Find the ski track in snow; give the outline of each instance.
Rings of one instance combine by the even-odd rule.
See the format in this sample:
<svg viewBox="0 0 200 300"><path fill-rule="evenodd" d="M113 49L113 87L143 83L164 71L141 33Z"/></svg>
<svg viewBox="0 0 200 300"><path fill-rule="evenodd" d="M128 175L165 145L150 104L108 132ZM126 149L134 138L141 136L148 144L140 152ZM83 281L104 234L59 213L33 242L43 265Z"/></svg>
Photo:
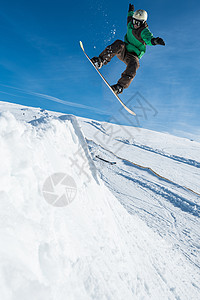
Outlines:
<svg viewBox="0 0 200 300"><path fill-rule="evenodd" d="M145 145L141 145L134 143L130 143L129 141L120 139L117 141L119 141L127 145L133 146L138 148L141 149L151 152L176 161L182 163L199 168L200 168L200 162L190 159L185 159L184 157L180 157L175 155L170 155L161 151L158 149L154 149Z"/></svg>
<svg viewBox="0 0 200 300"><path fill-rule="evenodd" d="M112 126L107 123L101 123L83 120L82 123L83 130L86 129L86 135L89 140L93 140L98 144L102 144L103 147L121 157L123 157L128 161L133 161L135 165L143 166L150 169L156 173L165 178L182 186L184 186L200 195L199 183L198 185L200 173L198 166L199 164L197 160L192 158L184 158L179 155L174 155L172 145L176 141L177 152L186 154L188 156L197 157L198 148L200 152L200 143L194 143L188 140L179 138L180 144L175 140L175 137L169 135L156 133L155 137L153 136L151 131L145 131L144 137L152 136L148 139L151 144L155 144L155 148L149 147L134 147L132 144L142 145L134 140L141 140L142 134L139 133L138 128L128 127L124 128L118 125ZM171 153L167 153L166 150L159 150L157 146L158 144L161 149L169 148ZM130 141L126 138L122 135L129 137ZM168 138L171 142L171 144L167 142ZM171 168L166 167L171 164ZM194 150L197 145L197 149L195 152ZM183 176L179 176L181 172ZM170 171L173 167L173 172ZM188 182L187 185L183 183ZM150 149L153 151L148 151ZM97 129L97 131L93 129Z"/></svg>

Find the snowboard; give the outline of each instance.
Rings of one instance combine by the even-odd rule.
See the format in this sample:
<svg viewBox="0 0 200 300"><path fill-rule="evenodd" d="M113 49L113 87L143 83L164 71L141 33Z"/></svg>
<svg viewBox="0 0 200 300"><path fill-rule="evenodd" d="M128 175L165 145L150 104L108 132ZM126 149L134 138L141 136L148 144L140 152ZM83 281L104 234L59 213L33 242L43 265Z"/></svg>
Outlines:
<svg viewBox="0 0 200 300"><path fill-rule="evenodd" d="M87 58L95 69L106 84L110 90L111 90L114 95L125 109L131 114L134 115L136 115L135 112L128 108L119 97L113 90L110 85L104 77L92 62L91 60L85 51L84 46L83 48L83 44L80 40L79 44L80 42L80 46L84 53Z"/></svg>

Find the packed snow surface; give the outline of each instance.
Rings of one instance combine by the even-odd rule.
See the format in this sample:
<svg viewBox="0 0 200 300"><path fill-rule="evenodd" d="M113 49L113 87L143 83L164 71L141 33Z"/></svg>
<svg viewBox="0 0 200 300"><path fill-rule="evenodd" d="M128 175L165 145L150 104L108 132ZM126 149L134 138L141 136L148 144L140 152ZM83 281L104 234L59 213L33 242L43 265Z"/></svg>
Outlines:
<svg viewBox="0 0 200 300"><path fill-rule="evenodd" d="M13 104L0 102L0 278L0 300L24 300L109 299L200 299L200 260L199 253L200 227L199 223L200 211L200 156L200 143L162 133L141 129L110 124Z"/></svg>

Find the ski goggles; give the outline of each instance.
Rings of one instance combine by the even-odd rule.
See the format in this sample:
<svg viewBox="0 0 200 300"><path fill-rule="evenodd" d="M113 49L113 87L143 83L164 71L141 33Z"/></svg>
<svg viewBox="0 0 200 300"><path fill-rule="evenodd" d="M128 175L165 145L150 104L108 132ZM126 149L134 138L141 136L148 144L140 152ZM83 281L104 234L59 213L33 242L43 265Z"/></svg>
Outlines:
<svg viewBox="0 0 200 300"><path fill-rule="evenodd" d="M143 21L138 20L133 18L133 24L139 27L140 26L142 25Z"/></svg>

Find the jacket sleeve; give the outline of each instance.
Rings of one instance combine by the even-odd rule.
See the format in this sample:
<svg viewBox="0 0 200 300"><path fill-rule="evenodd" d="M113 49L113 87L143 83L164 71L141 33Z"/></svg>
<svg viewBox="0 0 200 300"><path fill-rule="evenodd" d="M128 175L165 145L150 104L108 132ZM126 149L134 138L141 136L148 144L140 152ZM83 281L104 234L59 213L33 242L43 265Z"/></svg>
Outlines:
<svg viewBox="0 0 200 300"><path fill-rule="evenodd" d="M141 37L146 44L151 46L153 45L151 41L151 40L153 37L153 35L148 28L145 28L141 33Z"/></svg>
<svg viewBox="0 0 200 300"><path fill-rule="evenodd" d="M129 11L128 13L127 22L127 26L131 21L132 23L132 16L133 18L134 11Z"/></svg>

